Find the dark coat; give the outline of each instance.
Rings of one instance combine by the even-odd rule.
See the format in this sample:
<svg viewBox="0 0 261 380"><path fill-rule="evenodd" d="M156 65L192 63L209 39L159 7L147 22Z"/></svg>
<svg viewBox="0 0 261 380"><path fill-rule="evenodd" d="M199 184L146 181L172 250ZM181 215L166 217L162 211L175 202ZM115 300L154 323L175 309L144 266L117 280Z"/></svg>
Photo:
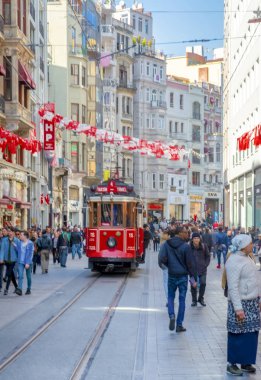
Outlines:
<svg viewBox="0 0 261 380"><path fill-rule="evenodd" d="M144 247L145 249L148 248L149 243L151 238L151 234L150 231L149 231L145 229L144 230Z"/></svg>
<svg viewBox="0 0 261 380"><path fill-rule="evenodd" d="M209 233L204 233L202 236L202 238L203 242L207 245L209 249L213 246L213 242L212 235Z"/></svg>
<svg viewBox="0 0 261 380"><path fill-rule="evenodd" d="M175 236L168 240L161 246L158 258L158 264L162 269L162 265L168 266L168 271L169 275L175 276L179 277L187 275L194 276L192 277L197 278L197 275L195 259L192 253L191 247L183 240L177 236Z"/></svg>
<svg viewBox="0 0 261 380"><path fill-rule="evenodd" d="M71 245L76 244L81 244L82 240L81 233L76 231L73 231L71 234Z"/></svg>
<svg viewBox="0 0 261 380"><path fill-rule="evenodd" d="M193 255L195 259L196 264L197 272L198 275L202 275L206 273L207 272L207 268L210 262L210 255L207 244L202 243L204 244L201 243L198 249L194 247L193 243L190 244Z"/></svg>

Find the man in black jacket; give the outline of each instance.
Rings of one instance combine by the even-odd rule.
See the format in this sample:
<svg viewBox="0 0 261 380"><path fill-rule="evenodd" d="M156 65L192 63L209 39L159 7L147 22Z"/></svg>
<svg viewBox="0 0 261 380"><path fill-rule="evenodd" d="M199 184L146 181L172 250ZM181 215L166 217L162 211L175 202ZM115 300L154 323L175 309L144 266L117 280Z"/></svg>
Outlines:
<svg viewBox="0 0 261 380"><path fill-rule="evenodd" d="M187 330L183 327L183 323L185 312L185 301L188 284L188 274L191 278L191 283L195 288L197 285L196 280L197 276L195 260L190 247L187 243L188 237L188 230L183 226L179 226L175 228L174 237L168 240L161 246L158 259L159 265L162 269L162 264L168 267L168 311L170 320L169 325L169 330L174 330L175 326L175 321L174 302L176 290L179 289L179 306L177 320L176 332L183 332Z"/></svg>
<svg viewBox="0 0 261 380"><path fill-rule="evenodd" d="M144 224L143 226L144 232L144 248L142 257L141 262L141 263L145 263L146 251L149 245L150 241L152 237L150 231L149 226L148 224Z"/></svg>

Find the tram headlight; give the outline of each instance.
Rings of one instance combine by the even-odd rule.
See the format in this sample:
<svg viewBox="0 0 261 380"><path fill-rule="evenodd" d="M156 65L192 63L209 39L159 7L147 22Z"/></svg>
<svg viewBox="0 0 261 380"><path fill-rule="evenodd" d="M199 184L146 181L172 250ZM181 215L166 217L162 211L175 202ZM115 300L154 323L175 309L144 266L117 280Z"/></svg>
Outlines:
<svg viewBox="0 0 261 380"><path fill-rule="evenodd" d="M115 238L113 237L109 237L108 241L107 239L107 244L109 248L114 248L116 246L117 242Z"/></svg>

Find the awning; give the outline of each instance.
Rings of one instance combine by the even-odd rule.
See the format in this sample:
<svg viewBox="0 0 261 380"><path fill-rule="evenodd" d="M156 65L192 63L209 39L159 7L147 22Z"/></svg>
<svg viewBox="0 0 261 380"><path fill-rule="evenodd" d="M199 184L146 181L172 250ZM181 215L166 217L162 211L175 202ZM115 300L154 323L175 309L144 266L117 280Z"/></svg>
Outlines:
<svg viewBox="0 0 261 380"><path fill-rule="evenodd" d="M23 202L20 204L20 208L26 209L30 209L31 207L31 203L29 202Z"/></svg>
<svg viewBox="0 0 261 380"><path fill-rule="evenodd" d="M31 89L35 89L36 87L35 83L32 78L30 74L27 70L25 66L19 61L18 62L19 80L19 82L23 83L27 88Z"/></svg>
<svg viewBox="0 0 261 380"><path fill-rule="evenodd" d="M12 202L12 203L16 203L21 204L22 203L20 199L19 201L19 199L7 196L4 196L4 199L6 199Z"/></svg>
<svg viewBox="0 0 261 380"><path fill-rule="evenodd" d="M0 66L0 75L2 76L6 76L6 71L3 65L1 63Z"/></svg>

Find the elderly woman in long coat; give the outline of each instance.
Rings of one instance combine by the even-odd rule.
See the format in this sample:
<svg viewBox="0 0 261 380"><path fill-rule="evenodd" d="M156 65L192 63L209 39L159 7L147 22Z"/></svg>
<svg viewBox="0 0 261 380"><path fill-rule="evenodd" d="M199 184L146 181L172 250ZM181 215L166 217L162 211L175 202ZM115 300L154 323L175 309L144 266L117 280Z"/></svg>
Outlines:
<svg viewBox="0 0 261 380"><path fill-rule="evenodd" d="M228 363L227 368L227 372L233 375L242 376L244 372L255 373L257 369L252 365L256 363L256 358L258 343L258 338L260 326L260 297L261 293L259 283L260 283L255 263L250 256L252 252L252 240L250 235L240 234L232 239L232 246L229 248L232 253L226 263L226 270L228 290L228 307L227 326L228 334L227 357ZM241 364L241 369L236 365Z"/></svg>

